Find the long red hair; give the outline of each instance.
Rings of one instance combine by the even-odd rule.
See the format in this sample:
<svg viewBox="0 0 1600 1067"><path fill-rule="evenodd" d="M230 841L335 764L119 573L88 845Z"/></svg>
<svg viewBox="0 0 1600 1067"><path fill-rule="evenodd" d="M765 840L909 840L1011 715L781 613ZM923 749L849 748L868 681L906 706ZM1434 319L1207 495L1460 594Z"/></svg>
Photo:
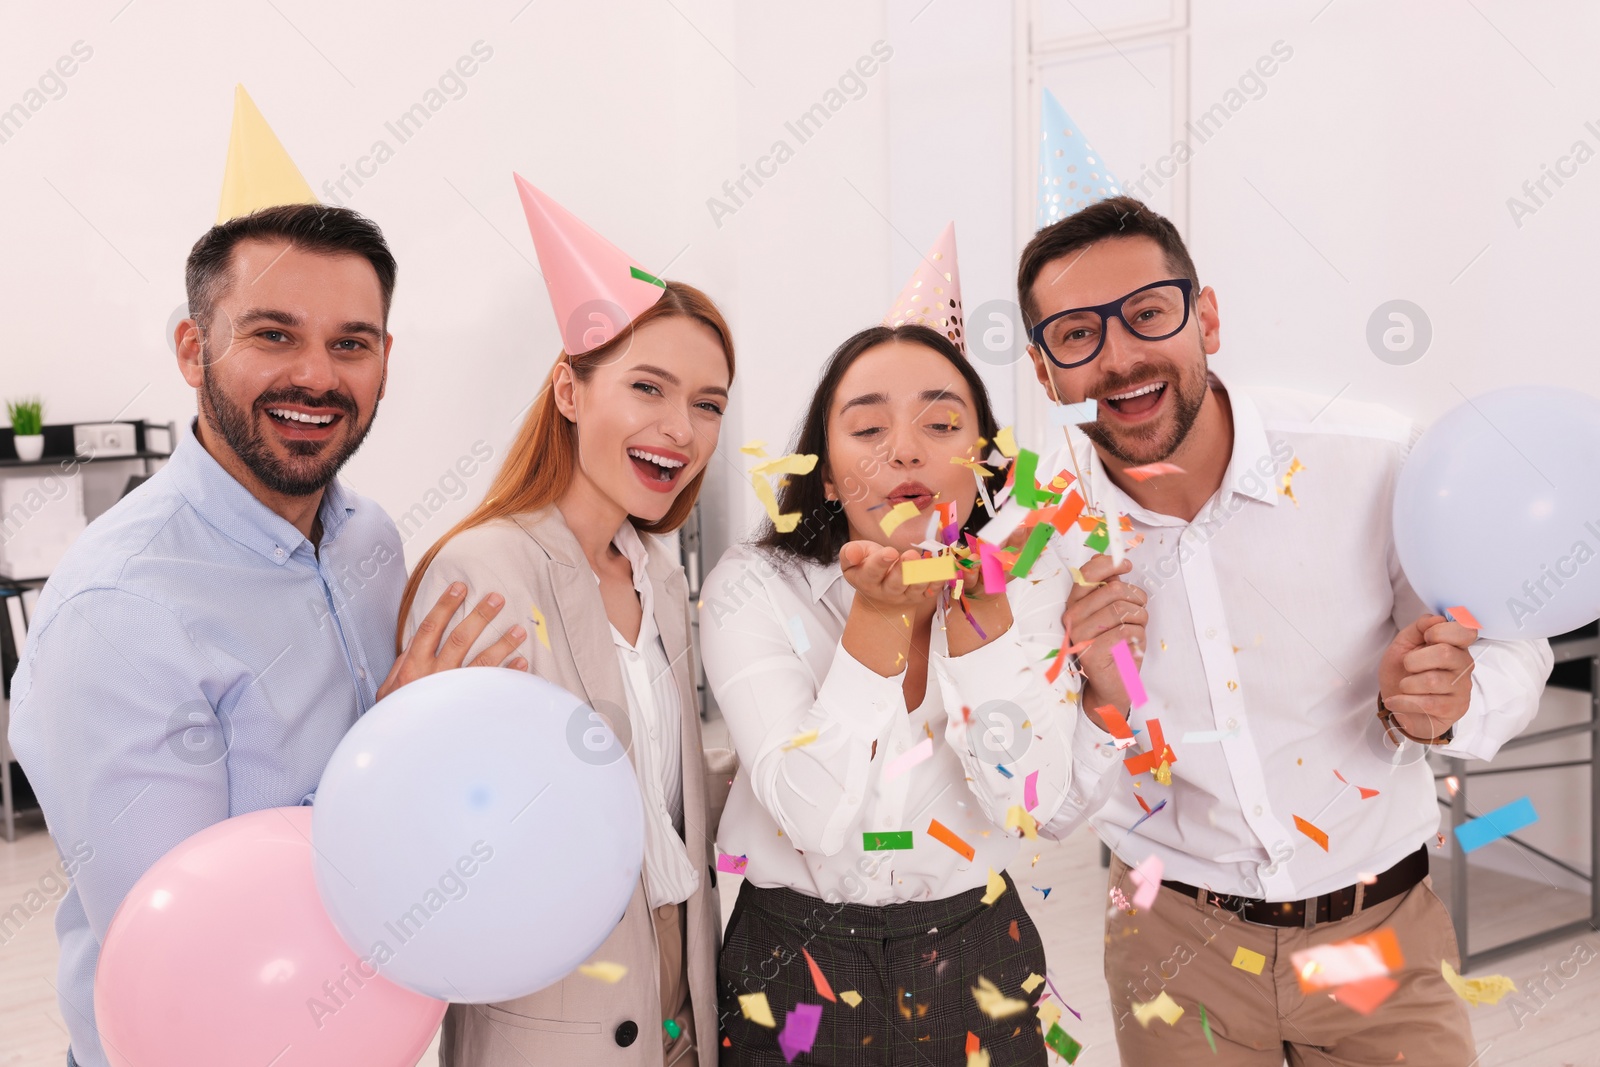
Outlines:
<svg viewBox="0 0 1600 1067"><path fill-rule="evenodd" d="M731 385L736 363L730 329L714 302L700 290L684 283L666 282L664 294L608 343L575 357L562 351L518 432L483 501L436 542L420 560L408 579L400 607L396 635L396 652L402 652L404 624L424 575L441 548L458 534L496 519L533 512L556 503L577 474L577 428L557 408L552 387L555 368L565 361L578 381L589 381L597 367L627 347L636 331L653 321L674 316L686 317L705 324L717 335L726 358ZM668 533L680 527L693 510L705 472L704 468L679 493L666 514L658 521L648 522L628 517L638 530L649 533Z"/></svg>

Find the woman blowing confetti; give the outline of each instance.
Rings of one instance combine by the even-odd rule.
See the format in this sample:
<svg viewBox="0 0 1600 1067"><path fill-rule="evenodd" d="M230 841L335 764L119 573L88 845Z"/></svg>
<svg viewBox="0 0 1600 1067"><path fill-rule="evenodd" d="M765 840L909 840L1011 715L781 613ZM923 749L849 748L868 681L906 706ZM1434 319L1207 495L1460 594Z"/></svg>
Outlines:
<svg viewBox="0 0 1600 1067"><path fill-rule="evenodd" d="M1073 774L1076 708L1064 702L1052 655L1062 642L1060 616L1070 577L1048 568L1006 579L1016 552L999 552L973 536L987 518L974 474L996 427L981 380L950 338L924 325L878 326L851 337L831 357L804 421L767 529L755 544L731 549L709 575L700 611L705 668L742 763L719 834L720 865L747 874L726 933L719 971L724 1065L777 1064L806 1049L811 1063L840 1065L891 1062L1045 1064L1045 1038L1033 1009L1046 989L1043 945L1004 866L1017 857L1023 836L1065 834L1094 803L1081 790L1097 776ZM1004 476L989 474L984 491L1000 490Z"/></svg>

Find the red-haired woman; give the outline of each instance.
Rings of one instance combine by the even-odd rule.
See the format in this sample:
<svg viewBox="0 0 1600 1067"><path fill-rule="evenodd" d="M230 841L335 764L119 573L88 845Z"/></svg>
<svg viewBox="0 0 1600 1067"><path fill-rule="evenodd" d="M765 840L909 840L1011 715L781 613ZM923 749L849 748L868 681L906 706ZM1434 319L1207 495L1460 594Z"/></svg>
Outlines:
<svg viewBox="0 0 1600 1067"><path fill-rule="evenodd" d="M734 370L730 330L711 300L692 286L649 279L662 292L594 348L594 332L568 315L567 343L482 503L423 556L404 594L400 637L407 641L446 587L464 582L470 603L477 590L503 592L508 608L492 630L520 621L531 635L518 648L534 673L583 698L610 726L635 766L647 812L642 876L623 919L593 958L627 968L613 986L577 974L515 1001L492 1005L452 1005L444 1023L440 1061L452 1067L502 1065L716 1065L718 1050L716 968L720 923L710 865L716 811L715 781L731 778L731 757L708 772L701 744L689 643L688 587L675 550L664 538L688 518L715 448ZM556 856L549 877L562 877ZM549 278L549 251L539 248Z"/></svg>

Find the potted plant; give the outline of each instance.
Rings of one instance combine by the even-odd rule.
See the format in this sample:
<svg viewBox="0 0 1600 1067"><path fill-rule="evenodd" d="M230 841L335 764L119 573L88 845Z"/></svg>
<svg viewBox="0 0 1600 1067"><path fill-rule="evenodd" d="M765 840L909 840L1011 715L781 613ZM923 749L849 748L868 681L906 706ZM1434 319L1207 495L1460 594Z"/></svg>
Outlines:
<svg viewBox="0 0 1600 1067"><path fill-rule="evenodd" d="M42 455L44 443L43 431L43 404L41 398L33 397L7 401L7 409L14 433L14 444L19 458L26 461L38 460Z"/></svg>

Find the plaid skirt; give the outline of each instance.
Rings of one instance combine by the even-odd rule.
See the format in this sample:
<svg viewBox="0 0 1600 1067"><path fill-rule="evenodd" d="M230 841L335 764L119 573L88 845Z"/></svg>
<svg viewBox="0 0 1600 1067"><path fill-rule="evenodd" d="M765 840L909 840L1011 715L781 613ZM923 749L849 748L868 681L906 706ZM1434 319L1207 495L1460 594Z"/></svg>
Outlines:
<svg viewBox="0 0 1600 1067"><path fill-rule="evenodd" d="M962 1067L971 1034L990 1055L992 1067L1042 1067L1048 1061L1034 1006L1045 989L1039 982L1030 994L1020 988L1031 974L1045 975L1046 962L1042 942L1009 875L1003 875L1007 889L991 906L983 904L984 887L944 899L871 906L827 902L786 888L766 889L743 883L725 935L719 966L720 1063L725 1067L764 1067L786 1063L778 1040L796 1004L820 1005L823 1013L810 1053L801 1053L794 1062L835 1067ZM1005 997L1030 1007L994 1018L982 1011L973 990L982 988L985 978ZM776 1027L768 1027L746 1017L739 997L764 991ZM812 961L836 999L829 1001L812 975ZM851 1006L845 992L859 993L859 1005Z"/></svg>

